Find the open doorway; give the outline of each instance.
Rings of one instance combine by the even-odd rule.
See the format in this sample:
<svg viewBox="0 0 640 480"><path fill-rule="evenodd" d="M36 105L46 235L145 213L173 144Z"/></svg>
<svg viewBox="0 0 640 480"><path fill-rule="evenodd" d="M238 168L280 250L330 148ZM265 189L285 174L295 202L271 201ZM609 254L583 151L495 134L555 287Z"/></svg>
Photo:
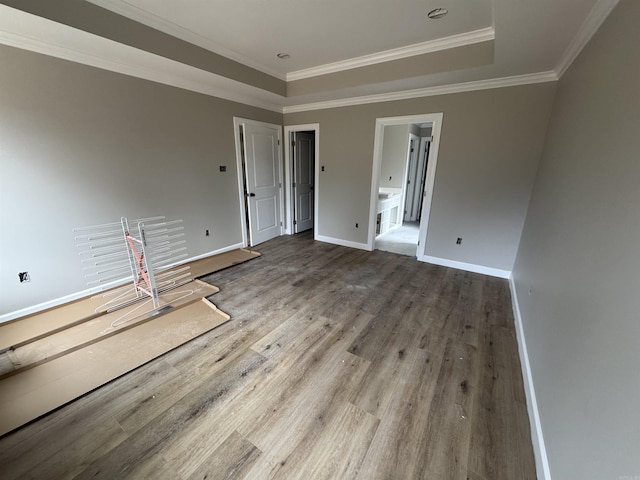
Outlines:
<svg viewBox="0 0 640 480"><path fill-rule="evenodd" d="M435 176L439 139L442 121L442 114L427 114L404 117L382 118L376 120L376 129L371 197L371 214L369 236L369 247L415 257L424 261L432 194Z"/></svg>
<svg viewBox="0 0 640 480"><path fill-rule="evenodd" d="M378 202L376 226L375 248L403 255L416 256L419 239L419 227L421 216L420 206L423 197L428 161L428 152L431 142L432 123L389 125L383 128L383 144L378 192Z"/></svg>
<svg viewBox="0 0 640 480"><path fill-rule="evenodd" d="M285 233L292 234L313 231L315 237L317 230L318 165L319 159L319 150L318 146L319 124L284 126L285 136L285 152L286 218Z"/></svg>

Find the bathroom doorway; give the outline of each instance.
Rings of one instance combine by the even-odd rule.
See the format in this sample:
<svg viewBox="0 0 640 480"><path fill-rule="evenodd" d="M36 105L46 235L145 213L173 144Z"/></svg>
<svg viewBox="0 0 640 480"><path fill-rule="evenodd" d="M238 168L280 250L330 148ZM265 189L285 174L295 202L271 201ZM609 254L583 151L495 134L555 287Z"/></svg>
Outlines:
<svg viewBox="0 0 640 480"><path fill-rule="evenodd" d="M424 261L429 216L435 176L439 139L442 121L442 114L428 114L423 115L377 119L374 152L371 199L371 219L369 237L370 248L411 256Z"/></svg>

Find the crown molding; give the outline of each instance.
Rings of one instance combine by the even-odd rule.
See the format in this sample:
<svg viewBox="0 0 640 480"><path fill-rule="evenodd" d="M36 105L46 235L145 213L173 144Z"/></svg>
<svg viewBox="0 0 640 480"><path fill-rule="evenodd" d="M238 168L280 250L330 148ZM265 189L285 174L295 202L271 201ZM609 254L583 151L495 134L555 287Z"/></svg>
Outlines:
<svg viewBox="0 0 640 480"><path fill-rule="evenodd" d="M555 69L559 79L567 70L580 53L614 8L618 4L619 0L599 0L594 6L575 37L563 54L561 60Z"/></svg>
<svg viewBox="0 0 640 480"><path fill-rule="evenodd" d="M280 113L289 113L399 100L543 82L556 81L559 77L553 71L403 91L347 98L307 104L284 106L285 97L218 75L89 33L61 24L0 4L0 44L18 48L164 84Z"/></svg>
<svg viewBox="0 0 640 480"><path fill-rule="evenodd" d="M482 29L420 43L363 56L288 73L285 81L294 81L343 71L405 58L478 43L495 39L495 31L492 26Z"/></svg>
<svg viewBox="0 0 640 480"><path fill-rule="evenodd" d="M474 91L499 88L556 81L558 77L555 71L546 71L537 73L506 77L455 84L439 86L396 92L363 96L305 104L287 106L282 109L284 114L333 108L401 100Z"/></svg>
<svg viewBox="0 0 640 480"><path fill-rule="evenodd" d="M0 5L0 44L18 48L95 67L193 91L244 104L282 113L283 98L279 95L157 55L27 13L4 5Z"/></svg>
<svg viewBox="0 0 640 480"><path fill-rule="evenodd" d="M85 0L90 3L167 34L220 55L261 72L277 78L281 80L286 80L286 75L280 72L275 71L267 67L239 54L236 52L225 48L188 29L166 20L151 13L130 4L122 0Z"/></svg>
<svg viewBox="0 0 640 480"><path fill-rule="evenodd" d="M0 44L6 45L180 88L280 113L291 113L401 100L530 84L557 81L563 75L616 5L619 0L598 0L579 32L565 52L562 60L554 70L536 73L386 93L353 97L303 104L284 106L288 101L285 97L218 75L55 22L0 4ZM494 29L484 29L485 34ZM103 0L91 0L97 3Z"/></svg>

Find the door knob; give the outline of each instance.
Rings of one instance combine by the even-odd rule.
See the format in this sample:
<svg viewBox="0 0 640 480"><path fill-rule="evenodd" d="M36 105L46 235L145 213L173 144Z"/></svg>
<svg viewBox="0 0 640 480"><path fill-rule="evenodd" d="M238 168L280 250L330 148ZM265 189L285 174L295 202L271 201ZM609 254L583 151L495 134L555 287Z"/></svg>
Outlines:
<svg viewBox="0 0 640 480"><path fill-rule="evenodd" d="M255 193L249 193L250 198L251 197L255 197L256 196Z"/></svg>

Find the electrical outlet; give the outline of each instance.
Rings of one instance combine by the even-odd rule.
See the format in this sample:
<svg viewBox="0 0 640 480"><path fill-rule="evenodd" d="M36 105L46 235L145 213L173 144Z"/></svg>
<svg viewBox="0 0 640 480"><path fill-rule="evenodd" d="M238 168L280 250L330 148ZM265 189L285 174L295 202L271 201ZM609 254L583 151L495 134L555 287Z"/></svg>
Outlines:
<svg viewBox="0 0 640 480"><path fill-rule="evenodd" d="M18 275L20 283L30 282L30 280L31 280L28 272L19 272Z"/></svg>
<svg viewBox="0 0 640 480"><path fill-rule="evenodd" d="M462 238L460 237L458 237L456 241L456 245L461 245L462 241Z"/></svg>
<svg viewBox="0 0 640 480"><path fill-rule="evenodd" d="M221 172L225 172L227 171L227 167L224 165L220 165L219 167L219 171Z"/></svg>
<svg viewBox="0 0 640 480"><path fill-rule="evenodd" d="M359 224L357 223L355 223L355 228L359 228Z"/></svg>
<svg viewBox="0 0 640 480"><path fill-rule="evenodd" d="M325 166L323 166L325 165L321 166L321 171L324 172L325 170Z"/></svg>
<svg viewBox="0 0 640 480"><path fill-rule="evenodd" d="M205 231L205 236L209 236L210 234L209 230L207 228Z"/></svg>

